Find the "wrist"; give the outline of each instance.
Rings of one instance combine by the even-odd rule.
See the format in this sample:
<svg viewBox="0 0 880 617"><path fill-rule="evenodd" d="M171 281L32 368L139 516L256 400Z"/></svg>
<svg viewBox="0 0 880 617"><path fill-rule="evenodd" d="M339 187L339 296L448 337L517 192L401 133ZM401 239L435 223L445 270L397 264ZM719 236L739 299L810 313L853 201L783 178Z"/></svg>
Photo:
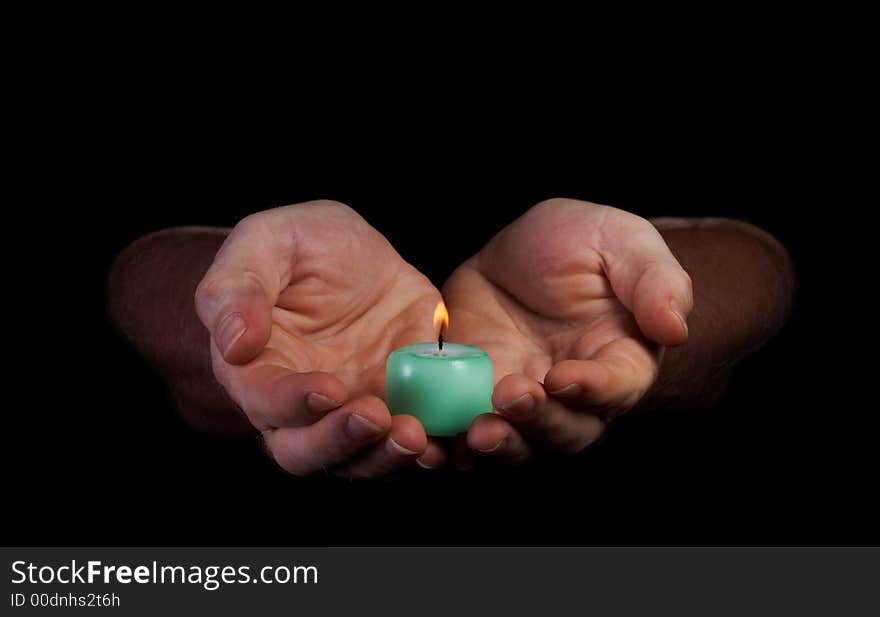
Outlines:
<svg viewBox="0 0 880 617"><path fill-rule="evenodd" d="M112 268L107 287L108 312L114 325L151 367L162 377L176 406L185 420L195 428L217 434L243 433L249 426L214 378L211 363L209 334L196 316L194 302L195 287L209 266L228 233L226 229L210 227L184 227L161 230L142 237L130 244L117 258Z"/></svg>
<svg viewBox="0 0 880 617"><path fill-rule="evenodd" d="M683 411L702 411L714 405L723 394L734 366L745 356L759 348L783 326L791 309L795 286L795 274L791 259L782 245L768 232L743 221L717 218L664 218L651 220L658 229L675 257L692 278L694 293L694 308L688 319L689 339L683 346L666 348L658 378L635 409L679 409Z"/></svg>

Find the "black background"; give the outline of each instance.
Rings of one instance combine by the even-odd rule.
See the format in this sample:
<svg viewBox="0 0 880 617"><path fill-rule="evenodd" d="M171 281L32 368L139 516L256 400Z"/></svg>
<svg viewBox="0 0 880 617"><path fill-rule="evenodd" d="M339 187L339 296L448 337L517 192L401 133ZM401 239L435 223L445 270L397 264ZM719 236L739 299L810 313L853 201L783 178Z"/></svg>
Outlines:
<svg viewBox="0 0 880 617"><path fill-rule="evenodd" d="M83 387L47 412L47 446L19 445L25 456L12 488L21 498L6 528L5 544L117 545L272 544L877 544L874 457L875 411L861 400L869 388L859 367L871 318L859 310L858 249L847 241L847 230L858 225L856 192L857 140L847 135L658 134L483 137L86 138L79 140L71 207L91 219L93 266L84 304L95 363L67 367ZM112 257L137 236L162 227L191 224L230 226L252 211L311 199L333 198L350 204L439 286L454 267L535 202L558 195L611 204L644 215L727 216L748 220L774 233L788 247L798 267L799 288L795 311L783 332L740 367L723 403L698 419L666 414L620 420L602 442L575 459L543 461L513 470L442 471L373 482L348 482L327 476L300 480L283 475L254 444L232 445L192 434L168 403L163 386L108 324L102 296Z"/></svg>

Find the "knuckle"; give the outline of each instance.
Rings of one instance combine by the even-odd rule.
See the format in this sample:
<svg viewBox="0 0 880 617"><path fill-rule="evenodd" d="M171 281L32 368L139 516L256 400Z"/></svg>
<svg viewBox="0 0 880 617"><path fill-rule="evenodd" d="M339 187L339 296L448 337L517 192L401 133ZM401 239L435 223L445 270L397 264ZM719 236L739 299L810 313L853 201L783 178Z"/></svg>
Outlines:
<svg viewBox="0 0 880 617"><path fill-rule="evenodd" d="M195 292L195 300L197 307L203 307L207 305L212 304L217 300L220 294L219 285L219 279L212 276L210 272L198 283Z"/></svg>
<svg viewBox="0 0 880 617"><path fill-rule="evenodd" d="M572 202L573 200L565 198L549 198L541 201L536 204L536 207L541 208L549 208L556 207L567 204Z"/></svg>
<svg viewBox="0 0 880 617"><path fill-rule="evenodd" d="M335 200L325 199L320 199L322 200L317 200L311 203L315 206L317 206L330 209L334 209L344 211L353 211L352 208L343 202Z"/></svg>
<svg viewBox="0 0 880 617"><path fill-rule="evenodd" d="M272 407L261 402L255 403L252 401L248 401L243 404L239 404L239 406L253 425L259 428L276 428L284 425L283 421Z"/></svg>
<svg viewBox="0 0 880 617"><path fill-rule="evenodd" d="M693 303L693 282L692 278L688 272L682 269L682 274L683 272L686 287L687 299L689 303Z"/></svg>
<svg viewBox="0 0 880 617"><path fill-rule="evenodd" d="M297 461L293 461L288 459L279 458L278 456L273 456L275 461L284 471L293 476L302 478L307 477L315 471L308 468Z"/></svg>
<svg viewBox="0 0 880 617"><path fill-rule="evenodd" d="M292 421L296 425L300 424L304 403L299 400L292 400L291 396L280 387L280 380L271 381L258 373L260 366L250 370L246 368L237 372L237 383L236 394L229 394L240 406L254 425L258 427L275 427L288 426Z"/></svg>
<svg viewBox="0 0 880 617"><path fill-rule="evenodd" d="M235 226L234 231L236 235L241 234L248 234L260 229L262 229L264 221L267 215L265 211L250 214L241 219Z"/></svg>
<svg viewBox="0 0 880 617"><path fill-rule="evenodd" d="M597 437L588 431L579 431L569 435L559 443L559 451L564 455L569 456L577 454L583 451L591 445Z"/></svg>
<svg viewBox="0 0 880 617"><path fill-rule="evenodd" d="M544 436L544 440L553 444L555 448L561 450L567 447L569 443L577 438L577 433L569 420L560 414L552 414L541 419L541 432Z"/></svg>
<svg viewBox="0 0 880 617"><path fill-rule="evenodd" d="M631 212L617 209L620 212L624 213L625 217L637 228L646 233L650 237L659 238L662 242L662 237L655 227L651 223L647 218Z"/></svg>
<svg viewBox="0 0 880 617"><path fill-rule="evenodd" d="M311 475L321 467L315 464L309 457L302 456L287 440L281 441L270 441L264 437L264 442L273 460L286 472L297 477L305 477Z"/></svg>
<svg viewBox="0 0 880 617"><path fill-rule="evenodd" d="M571 198L553 197L538 202L534 207L537 209L552 209L578 207L589 206L599 206L591 202Z"/></svg>

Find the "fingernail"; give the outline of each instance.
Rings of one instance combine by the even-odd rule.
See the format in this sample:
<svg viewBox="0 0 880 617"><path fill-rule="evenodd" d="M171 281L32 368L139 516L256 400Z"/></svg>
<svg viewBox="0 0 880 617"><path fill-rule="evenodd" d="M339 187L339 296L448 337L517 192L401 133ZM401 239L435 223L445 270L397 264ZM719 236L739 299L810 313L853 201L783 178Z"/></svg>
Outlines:
<svg viewBox="0 0 880 617"><path fill-rule="evenodd" d="M384 432L382 428L358 414L354 413L350 415L346 425L346 432L353 440L365 440L375 436Z"/></svg>
<svg viewBox="0 0 880 617"><path fill-rule="evenodd" d="M399 444L392 438L389 437L387 441L387 447L391 452L393 454L401 454L407 456L415 455L417 452L405 448Z"/></svg>
<svg viewBox="0 0 880 617"><path fill-rule="evenodd" d="M500 448L504 443L506 439L507 438L502 438L499 442L492 447L487 449L479 449L478 451L482 453L486 454L494 452Z"/></svg>
<svg viewBox="0 0 880 617"><path fill-rule="evenodd" d="M572 398L580 396L583 392L583 388L578 384L572 383L560 389L556 390L550 392L551 395L557 397Z"/></svg>
<svg viewBox="0 0 880 617"><path fill-rule="evenodd" d="M676 300L672 299L669 305L671 310L681 322L683 328L686 335L688 334L688 326L685 318L684 317L684 312L681 307L680 303Z"/></svg>
<svg viewBox="0 0 880 617"><path fill-rule="evenodd" d="M435 468L428 465L424 463L419 459L416 459L416 461L417 465L423 469L430 470L434 470Z"/></svg>
<svg viewBox="0 0 880 617"><path fill-rule="evenodd" d="M505 414L516 415L522 415L531 411L534 407L535 401L531 394L527 393L509 402L499 406L499 410L503 411Z"/></svg>
<svg viewBox="0 0 880 617"><path fill-rule="evenodd" d="M307 406L313 414L322 414L340 406L341 404L334 400L324 395L314 392L308 394L306 398Z"/></svg>
<svg viewBox="0 0 880 617"><path fill-rule="evenodd" d="M219 339L220 347L225 357L237 341L244 333L247 328L246 323L240 313L233 313L224 318L219 327Z"/></svg>

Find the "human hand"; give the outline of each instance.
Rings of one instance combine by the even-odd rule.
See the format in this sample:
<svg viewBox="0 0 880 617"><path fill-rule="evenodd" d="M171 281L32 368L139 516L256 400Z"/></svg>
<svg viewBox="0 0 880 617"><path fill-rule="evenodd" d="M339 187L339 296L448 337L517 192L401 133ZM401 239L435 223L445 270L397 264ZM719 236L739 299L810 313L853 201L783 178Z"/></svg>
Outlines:
<svg viewBox="0 0 880 617"><path fill-rule="evenodd" d="M302 476L324 468L347 477L379 476L417 460L425 466L436 467L443 459L442 448L427 439L422 425L412 415L391 416L383 400L385 360L393 348L436 337L430 318L441 295L431 282L401 258L386 239L351 209L337 202L321 201L288 206L254 214L242 220L230 234L196 290L196 308L200 319L212 334L211 353L215 377L261 433L272 456L286 471Z"/></svg>
<svg viewBox="0 0 880 617"><path fill-rule="evenodd" d="M468 447L501 462L520 462L541 449L575 454L594 442L604 431L608 418L631 409L648 390L658 375L663 347L684 344L688 335L686 320L692 306L691 281L650 222L619 209L573 200L555 199L540 203L495 236L478 254L454 271L442 290L451 318L447 339L481 346L490 354L497 378L492 401L498 413L478 416L466 436Z"/></svg>

